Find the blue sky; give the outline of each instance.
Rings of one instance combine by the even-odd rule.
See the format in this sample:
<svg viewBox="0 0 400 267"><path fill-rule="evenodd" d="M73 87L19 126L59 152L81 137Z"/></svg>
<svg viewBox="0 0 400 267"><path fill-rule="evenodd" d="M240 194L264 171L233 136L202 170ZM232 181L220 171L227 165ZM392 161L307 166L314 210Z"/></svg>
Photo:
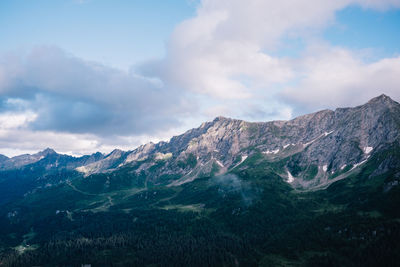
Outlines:
<svg viewBox="0 0 400 267"><path fill-rule="evenodd" d="M93 0L80 1L76 0L52 1L46 0L24 1L19 0L11 1L0 1L0 27L1 33L0 52L5 53L15 50L28 50L37 45L54 45L62 48L78 57L111 65L120 68L127 69L132 65L151 59L163 57L165 53L165 45L171 33L180 22L195 15L198 2L187 0L171 0L167 1L153 0L142 1L138 0L127 1ZM322 35L324 40L334 45L347 47L351 49L373 49L376 57L383 57L395 55L400 53L400 10L388 10L382 11L367 9L353 5L337 12L335 22L323 31ZM300 39L276 51L280 55L294 55L299 53L303 47Z"/></svg>
<svg viewBox="0 0 400 267"><path fill-rule="evenodd" d="M333 45L342 46L357 50L360 49L373 49L376 54L376 57L386 57L400 54L400 33L399 29L400 25L400 10L390 10L384 11L368 10L355 6L351 6L336 13L336 20L335 24L324 31L323 37Z"/></svg>
<svg viewBox="0 0 400 267"><path fill-rule="evenodd" d="M253 121L264 121L276 119L290 119L298 115L323 109L359 105L384 92L399 102L400 93L400 0L351 0L335 1L301 0L297 1L241 0L130 0L113 1L109 0L34 0L0 0L0 154L13 155L33 152L50 146L63 153L82 154L98 151L107 152L115 148L130 149L149 141L164 140L220 115Z"/></svg>
<svg viewBox="0 0 400 267"><path fill-rule="evenodd" d="M196 6L194 2L190 2L186 0L170 0L166 1L154 0L125 0L121 1L97 0L80 1L76 0L45 0L23 1L19 0L11 1L0 1L0 28L1 36L0 49L2 53L17 49L28 50L35 45L56 45L75 55L85 59L97 61L117 67L126 69L131 65L148 59L162 57L165 52L165 43L175 26L180 22L194 15Z"/></svg>

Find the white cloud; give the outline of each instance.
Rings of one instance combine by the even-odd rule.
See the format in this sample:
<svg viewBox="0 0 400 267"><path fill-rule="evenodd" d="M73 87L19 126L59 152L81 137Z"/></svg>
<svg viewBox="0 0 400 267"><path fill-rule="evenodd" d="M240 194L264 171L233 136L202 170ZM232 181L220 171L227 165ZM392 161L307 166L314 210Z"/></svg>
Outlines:
<svg viewBox="0 0 400 267"><path fill-rule="evenodd" d="M103 151L103 149L96 139L98 139L98 137L91 135L70 134L57 132L43 131L34 131L27 129L11 129L7 130L2 130L0 140L0 154L4 154L8 156L13 156L28 153L35 153L47 147L51 147L58 152L75 155L92 153L96 151Z"/></svg>
<svg viewBox="0 0 400 267"><path fill-rule="evenodd" d="M295 108L303 111L314 111L320 108L344 106L360 104L383 92L400 100L400 58L396 57L377 60L373 62L367 61L358 52L325 44L320 46L321 31L335 22L336 12L352 4L381 11L400 7L400 0L346 0L324 1L317 0L277 1L255 0L202 0L198 7L196 16L179 24L169 39L165 58L141 65L129 73L99 64L82 60L53 47L38 47L26 56L8 56L0 59L0 145L0 151L29 151L51 146L60 152L87 153L98 150L109 151L115 147L128 149L150 140L163 140L188 128L196 126L203 120L220 115L253 120L286 119L291 117ZM280 47L300 38L307 48L296 58L278 56Z"/></svg>
<svg viewBox="0 0 400 267"><path fill-rule="evenodd" d="M160 134L154 135L137 135L123 136L103 137L93 134L75 134L51 131L37 131L29 129L26 124L21 123L16 127L6 127L0 128L0 153L10 157L22 154L32 154L49 147L53 148L56 152L69 155L80 156L94 153L99 151L103 153L109 153L115 149L121 149L126 151L131 150L145 143L152 142L166 141L174 135L179 134L188 129L182 127L176 128L172 128ZM192 124L193 127L200 126L196 124Z"/></svg>
<svg viewBox="0 0 400 267"><path fill-rule="evenodd" d="M400 1L398 0L357 0L353 2L356 3L360 5L365 8L371 8L383 11L384 10L386 10L390 8L399 8L400 6Z"/></svg>
<svg viewBox="0 0 400 267"><path fill-rule="evenodd" d="M12 129L18 129L18 128L26 126L28 123L32 122L37 118L37 114L34 113L30 111L27 111L23 113L14 113L10 112L2 113L0 115L0 139L1 137L1 131Z"/></svg>
<svg viewBox="0 0 400 267"><path fill-rule="evenodd" d="M348 90L353 85L357 85L365 75L378 74L373 72L374 65L368 67L349 50L332 48L329 56L314 50L297 60L286 57L273 56L285 42L289 42L294 38L302 38L308 46L318 40L319 32L334 22L336 12L348 6L353 5L381 10L400 6L400 0L343 0L331 1L305 0L291 1L287 0L277 1L253 0L244 1L238 0L203 0L199 5L196 16L181 23L174 31L168 43L167 57L163 60L151 62L141 67L142 74L157 77L173 87L183 88L208 98L204 113L217 115L219 111L245 118L250 118L252 112L265 115L258 118L271 119L269 106L279 109L287 109L287 105L273 101L281 89L293 85L292 89L286 89L287 99L292 98L299 102L299 106L314 105L314 109L319 107L313 99L313 89L307 89L309 85L313 88L319 87L322 95L333 90L333 86L339 86L338 91ZM376 82L369 84L377 86L376 90L371 90L363 99L378 94L385 83L380 85ZM244 112L229 112L238 101L247 107ZM333 104L341 105L349 103L339 99ZM340 69L343 65L354 66L354 68ZM263 109L261 102L266 103ZM393 67L386 64L387 69ZM300 80L301 86L296 86ZM347 97L334 96L343 99Z"/></svg>
<svg viewBox="0 0 400 267"><path fill-rule="evenodd" d="M315 110L321 108L332 108L346 106L353 106L361 104L378 95L384 93L390 96L396 100L400 100L400 57L388 58L369 63L365 62L362 57L348 50L341 48L324 47L312 50L313 55L307 54L300 63L301 75L300 82L294 86L286 88L281 94L290 102L307 110Z"/></svg>
<svg viewBox="0 0 400 267"><path fill-rule="evenodd" d="M185 91L165 87L160 80L139 76L133 72L129 73L93 62L88 62L70 55L56 47L40 46L22 56L8 55L0 57L0 153L11 155L22 152L30 153L50 146L57 151L72 154L92 153L97 151L108 152L115 148L132 149L145 141L164 139L165 133L176 133L173 129L181 129L185 115L197 108L193 99L187 98Z"/></svg>

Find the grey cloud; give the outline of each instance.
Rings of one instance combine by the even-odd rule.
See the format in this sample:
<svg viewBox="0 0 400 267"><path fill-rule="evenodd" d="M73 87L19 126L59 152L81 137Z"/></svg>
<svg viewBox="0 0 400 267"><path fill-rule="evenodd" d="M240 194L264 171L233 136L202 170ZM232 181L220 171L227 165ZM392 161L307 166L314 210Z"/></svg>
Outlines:
<svg viewBox="0 0 400 267"><path fill-rule="evenodd" d="M37 119L29 126L35 130L49 130L76 133L91 133L99 135L123 135L152 134L170 127L179 125L178 115L184 115L194 107L188 101L183 92L173 88L167 88L159 82L132 73L128 73L74 57L55 47L36 47L25 57L13 57L3 58L0 62L0 98L3 103L0 108L8 110L22 105L11 105L6 100L15 99L23 102L26 108L38 114Z"/></svg>

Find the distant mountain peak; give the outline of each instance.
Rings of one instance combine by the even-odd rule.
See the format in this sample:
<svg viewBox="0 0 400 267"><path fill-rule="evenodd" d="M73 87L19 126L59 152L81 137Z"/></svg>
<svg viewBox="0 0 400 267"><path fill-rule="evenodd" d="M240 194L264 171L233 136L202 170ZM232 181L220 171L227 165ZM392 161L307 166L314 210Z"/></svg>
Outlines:
<svg viewBox="0 0 400 267"><path fill-rule="evenodd" d="M119 154L123 152L121 149L114 149L109 155Z"/></svg>
<svg viewBox="0 0 400 267"><path fill-rule="evenodd" d="M388 96L384 94L382 94L378 96L373 98L366 103L369 104L392 104L397 103Z"/></svg>
<svg viewBox="0 0 400 267"><path fill-rule="evenodd" d="M107 157L104 158L112 158L121 157L125 152L123 150L119 149L114 149L112 152L105 156Z"/></svg>
<svg viewBox="0 0 400 267"><path fill-rule="evenodd" d="M50 154L57 154L57 152L53 149L51 148L48 148L44 149L45 150L39 152L38 154L43 155L41 156L46 156Z"/></svg>
<svg viewBox="0 0 400 267"><path fill-rule="evenodd" d="M218 116L212 121L214 122L218 122L222 121L221 122L227 121L231 121L234 119L222 116Z"/></svg>

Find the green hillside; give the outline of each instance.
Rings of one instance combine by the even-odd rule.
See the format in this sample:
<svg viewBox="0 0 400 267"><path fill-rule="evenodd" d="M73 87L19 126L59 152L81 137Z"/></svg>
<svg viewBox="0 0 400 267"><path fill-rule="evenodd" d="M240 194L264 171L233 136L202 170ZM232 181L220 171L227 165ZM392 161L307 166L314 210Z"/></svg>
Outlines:
<svg viewBox="0 0 400 267"><path fill-rule="evenodd" d="M79 266L85 262L94 266L238 266L396 266L400 259L400 208L400 188L398 184L399 177L395 177L400 159L400 147L391 147L377 154L360 168L353 170L347 178L333 183L325 189L308 191L294 189L281 178L288 158L271 161L256 153L228 172L221 175L205 176L179 186L169 186L168 183L156 185L146 181L146 177L132 171L139 166L130 165L113 172L91 175L87 177L72 174L66 182L39 189L1 207L0 222L1 265L6 266ZM390 163L382 174L375 172L381 164L386 164ZM308 171L298 169L298 173Z"/></svg>

